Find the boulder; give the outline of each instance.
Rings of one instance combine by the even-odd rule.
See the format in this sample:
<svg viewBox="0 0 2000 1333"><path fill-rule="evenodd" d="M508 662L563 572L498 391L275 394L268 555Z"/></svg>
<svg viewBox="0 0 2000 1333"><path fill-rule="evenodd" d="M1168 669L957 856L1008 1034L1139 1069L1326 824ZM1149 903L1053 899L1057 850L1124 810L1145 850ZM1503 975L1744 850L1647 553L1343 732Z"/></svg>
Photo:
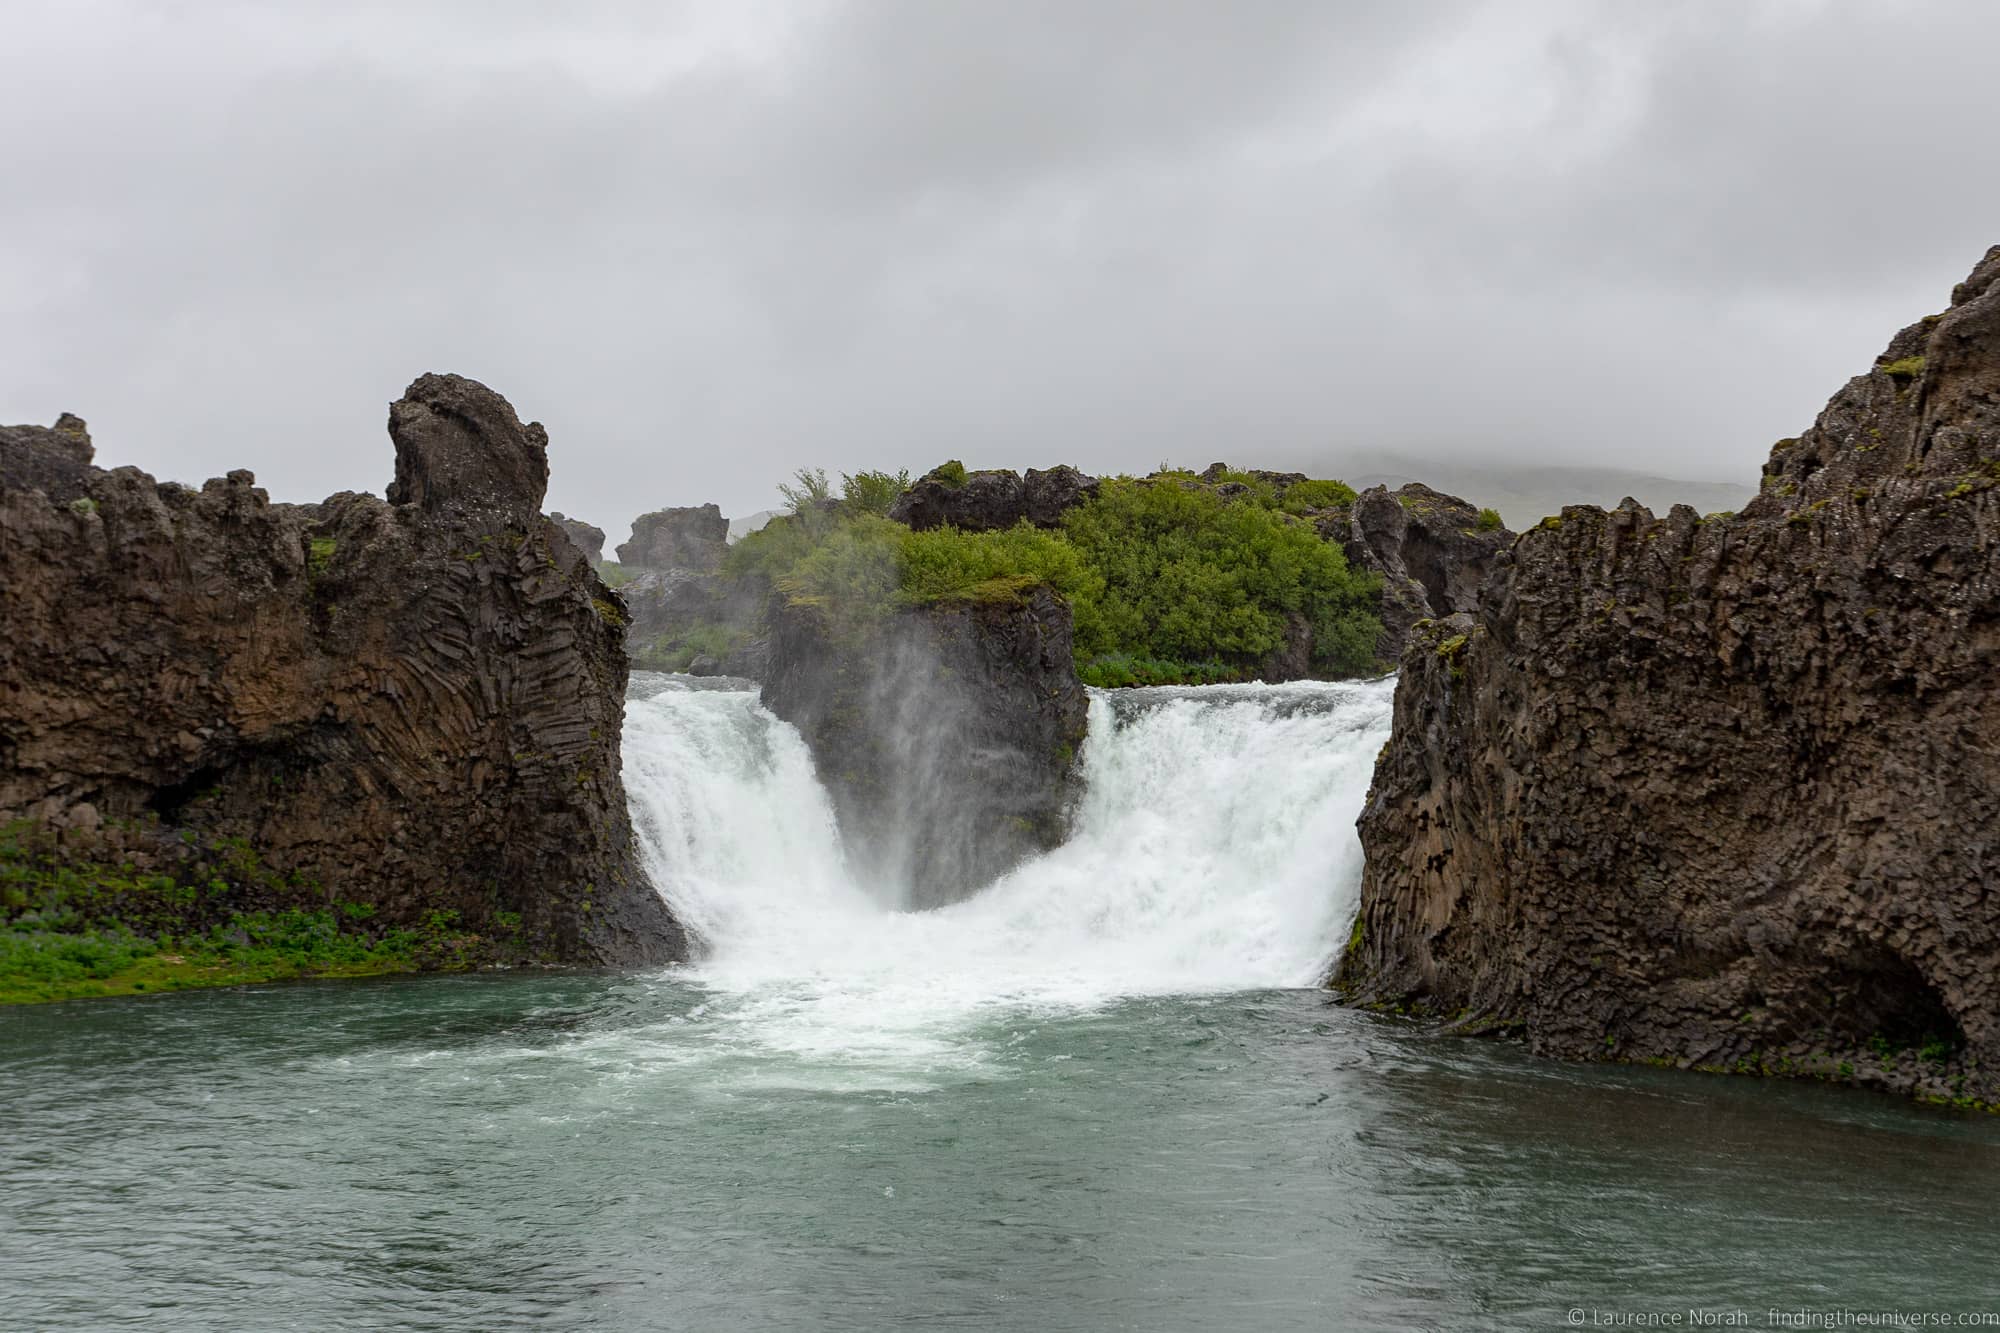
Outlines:
<svg viewBox="0 0 2000 1333"><path fill-rule="evenodd" d="M619 564L631 567L661 570L675 569L704 571L716 569L726 551L730 526L715 503L698 506L670 508L647 513L634 520L631 539L617 547Z"/></svg>

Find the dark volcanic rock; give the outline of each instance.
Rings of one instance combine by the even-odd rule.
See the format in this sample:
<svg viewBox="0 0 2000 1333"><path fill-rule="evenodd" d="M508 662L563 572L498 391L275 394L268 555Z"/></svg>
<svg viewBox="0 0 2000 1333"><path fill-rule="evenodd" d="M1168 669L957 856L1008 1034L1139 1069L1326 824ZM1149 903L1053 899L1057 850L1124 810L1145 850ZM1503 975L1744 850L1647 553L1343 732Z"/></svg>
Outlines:
<svg viewBox="0 0 2000 1333"><path fill-rule="evenodd" d="M1046 470L1030 469L1025 478L1010 470L985 470L967 473L958 481L943 468L933 470L898 497L888 516L919 531L948 525L967 531L987 531L1011 528L1024 519L1040 527L1058 527L1065 512L1096 494L1098 481L1065 464Z"/></svg>
<svg viewBox="0 0 2000 1333"><path fill-rule="evenodd" d="M931 906L963 898L1029 855L1059 844L1066 830L1075 755L1083 740L1088 702L1071 663L1071 610L1057 595L1037 584L1017 598L953 602L904 610L865 630L836 631L809 605L774 609L770 669L762 693L768 708L801 730L833 800L849 856L864 876L906 888L913 906Z"/></svg>
<svg viewBox="0 0 2000 1333"><path fill-rule="evenodd" d="M718 566L727 548L728 522L714 503L693 507L669 508L642 515L634 520L631 539L616 549L621 565L650 569L712 570Z"/></svg>
<svg viewBox="0 0 2000 1333"><path fill-rule="evenodd" d="M94 449L84 420L64 412L52 428L33 426L0 427L0 490L39 490L51 501L66 504L87 498L86 482L93 470Z"/></svg>
<svg viewBox="0 0 2000 1333"><path fill-rule="evenodd" d="M1338 983L1360 999L1402 1002L1524 1031L1534 1049L1563 1056L1816 1075L1941 1097L2000 1102L2000 528L2000 247L1954 292L1952 308L1900 332L1870 372L1848 382L1804 436L1775 446L1760 495L1738 516L1573 507L1522 536L1485 585L1476 613L1422 631L1404 656L1394 724L1360 828L1367 855L1361 916Z"/></svg>
<svg viewBox="0 0 2000 1333"><path fill-rule="evenodd" d="M551 512L548 517L559 526L568 538L594 567L604 562L603 548L606 537L604 530L582 520L568 517L559 512Z"/></svg>
<svg viewBox="0 0 2000 1333"><path fill-rule="evenodd" d="M1477 606L1479 589L1499 553L1512 544L1516 535L1503 527L1481 529L1478 508L1463 500L1412 482L1393 492L1380 485L1360 493L1351 505L1320 520L1321 536L1341 542L1350 566L1376 573L1382 578L1381 633L1376 653L1385 663L1398 660L1415 622L1473 610Z"/></svg>
<svg viewBox="0 0 2000 1333"><path fill-rule="evenodd" d="M459 929L513 941L521 957L551 961L636 964L680 956L682 934L636 864L620 776L619 740L626 672L619 611L582 555L538 512L547 475L546 436L488 388L455 376L424 375L390 411L397 460L393 502L347 493L313 506L273 505L244 470L191 491L131 469L50 471L51 432L0 432L0 803L0 822L23 818L57 830L87 856L90 829L146 819L208 839L241 839L272 872L311 882L315 895L372 905L381 923L419 925L437 911L456 911Z"/></svg>

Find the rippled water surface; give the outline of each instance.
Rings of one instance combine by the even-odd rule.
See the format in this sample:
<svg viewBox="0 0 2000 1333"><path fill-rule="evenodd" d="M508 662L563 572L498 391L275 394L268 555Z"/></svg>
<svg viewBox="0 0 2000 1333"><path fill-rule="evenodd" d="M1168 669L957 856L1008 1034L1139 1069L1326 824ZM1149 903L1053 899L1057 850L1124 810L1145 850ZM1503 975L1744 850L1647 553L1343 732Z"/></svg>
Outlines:
<svg viewBox="0 0 2000 1333"><path fill-rule="evenodd" d="M764 1040L772 996L746 997L673 977L513 976L313 984L0 1012L0 1280L11 1328L566 1328L653 1329L1550 1327L1570 1305L1952 1304L1991 1299L2000 1244L2000 1136L1992 1127L1836 1089L1536 1062L1517 1051L1331 1008L1310 990L1119 1001L1089 1012L998 1011L951 1034L963 1057L931 1068L783 1053Z"/></svg>

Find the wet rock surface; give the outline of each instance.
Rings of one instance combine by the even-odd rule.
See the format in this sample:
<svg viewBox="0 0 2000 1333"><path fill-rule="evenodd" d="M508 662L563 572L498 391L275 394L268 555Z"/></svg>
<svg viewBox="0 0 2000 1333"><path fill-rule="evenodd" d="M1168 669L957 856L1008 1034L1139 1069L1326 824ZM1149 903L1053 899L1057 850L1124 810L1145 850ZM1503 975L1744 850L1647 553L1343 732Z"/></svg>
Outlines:
<svg viewBox="0 0 2000 1333"><path fill-rule="evenodd" d="M961 899L1035 852L1053 848L1065 837L1089 703L1071 662L1071 610L1057 595L1037 584L1015 596L904 609L863 632L836 630L814 607L780 604L773 610L771 652L762 698L772 712L796 726L812 751L857 869L881 882L906 886L912 906L932 906Z"/></svg>
<svg viewBox="0 0 2000 1333"><path fill-rule="evenodd" d="M443 910L465 930L507 936L531 960L609 964L659 962L684 954L682 933L637 866L620 777L619 743L626 670L621 614L583 555L539 510L547 479L547 436L487 387L457 376L423 375L390 410L397 465L389 501L347 492L315 505L272 504L247 470L189 489L129 468L95 469L82 426L0 431L0 750L0 820L30 820L87 854L101 827L183 829L206 840L239 838L269 869L334 899L373 906L385 924L419 923Z"/></svg>
<svg viewBox="0 0 2000 1333"><path fill-rule="evenodd" d="M1738 515L1569 507L1503 553L1473 613L1418 627L1404 656L1392 736L1359 827L1367 856L1361 915L1336 983L1356 999L1450 1015L1469 1027L1519 1030L1539 1052L1729 1070L1812 1075L1953 1101L2000 1101L2000 575L2000 247L1954 292L1950 309L1899 332L1871 370L1842 387L1804 436L1774 446L1759 496Z"/></svg>

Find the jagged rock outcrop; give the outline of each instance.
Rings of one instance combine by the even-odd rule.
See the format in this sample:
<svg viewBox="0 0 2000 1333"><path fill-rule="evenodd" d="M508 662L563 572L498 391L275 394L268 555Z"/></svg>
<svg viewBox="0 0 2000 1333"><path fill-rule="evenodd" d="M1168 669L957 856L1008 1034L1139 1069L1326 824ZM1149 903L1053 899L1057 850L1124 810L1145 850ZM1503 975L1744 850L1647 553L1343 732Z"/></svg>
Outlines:
<svg viewBox="0 0 2000 1333"><path fill-rule="evenodd" d="M1466 501L1411 482L1393 492L1380 485L1361 492L1349 506L1319 519L1321 535L1342 545L1350 566L1377 574L1382 579L1381 632L1377 652L1383 662L1399 661L1414 623L1475 609L1480 587L1498 555L1513 543L1516 535Z"/></svg>
<svg viewBox="0 0 2000 1333"><path fill-rule="evenodd" d="M1024 477L1010 470L967 471L949 463L921 477L896 500L888 516L919 531L948 525L967 531L988 531L1013 527L1024 519L1038 527L1058 527L1065 512L1095 495L1099 482L1067 464L1048 469L1030 469Z"/></svg>
<svg viewBox="0 0 2000 1333"><path fill-rule="evenodd" d="M632 538L616 548L620 564L643 569L712 571L720 564L727 547L729 524L715 503L700 506L668 508L642 515L633 521Z"/></svg>
<svg viewBox="0 0 2000 1333"><path fill-rule="evenodd" d="M1359 827L1367 856L1361 916L1336 982L1356 998L1423 1008L1522 1031L1534 1049L1556 1055L1820 1076L1954 1100L2000 1104L2000 563L2000 246L1954 292L1950 309L1901 331L1869 372L1848 382L1805 435L1774 447L1759 497L1736 516L1573 507L1526 534L1500 559L1475 611L1422 629L1404 657L1393 731Z"/></svg>
<svg viewBox="0 0 2000 1333"><path fill-rule="evenodd" d="M571 518L559 512L551 512L548 518L559 526L568 538L594 567L604 562L603 550L606 534L603 529L579 519Z"/></svg>
<svg viewBox="0 0 2000 1333"><path fill-rule="evenodd" d="M832 799L851 861L871 881L905 888L911 906L932 906L961 899L1031 854L1059 845L1066 831L1076 755L1083 741L1088 703L1072 663L1070 607L1046 587L1038 584L982 600L958 600L893 612L865 627L831 625L817 606L781 604L774 608L770 668L762 686L765 705L801 731Z"/></svg>
<svg viewBox="0 0 2000 1333"><path fill-rule="evenodd" d="M81 421L0 432L0 800L0 822L24 819L55 831L83 857L105 838L124 849L143 836L238 840L265 868L320 897L374 907L382 923L414 925L453 912L458 929L510 941L511 957L617 965L668 960L685 952L681 932L637 866L620 777L620 729L626 673L619 611L583 556L539 510L547 478L546 434L484 385L455 376L423 375L390 411L397 465L388 500L347 492L316 505L273 504L245 470L189 490L131 468L95 469Z"/></svg>

